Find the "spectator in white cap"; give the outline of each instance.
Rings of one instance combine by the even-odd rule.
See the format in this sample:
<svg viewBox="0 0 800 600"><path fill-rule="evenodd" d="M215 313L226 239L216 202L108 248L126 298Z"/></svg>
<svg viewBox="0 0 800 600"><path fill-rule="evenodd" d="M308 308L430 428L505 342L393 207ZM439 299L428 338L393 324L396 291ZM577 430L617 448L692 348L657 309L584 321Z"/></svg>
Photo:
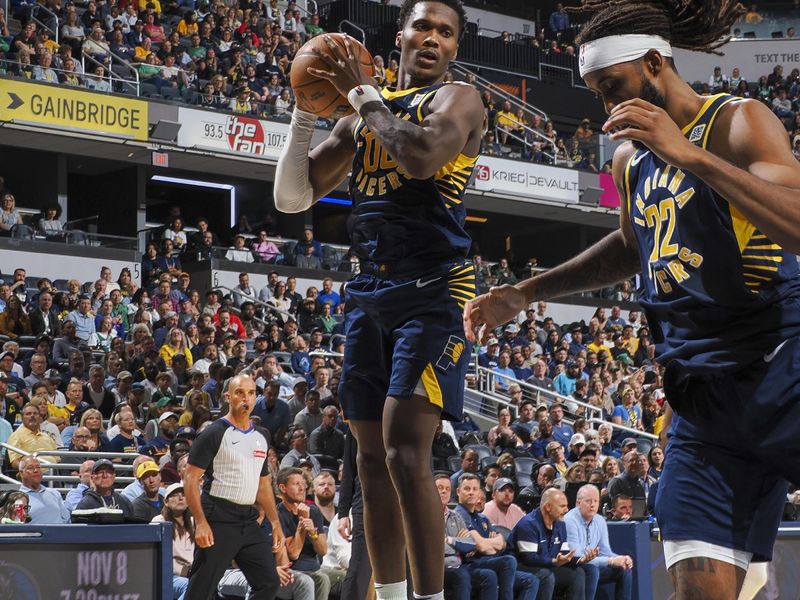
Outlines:
<svg viewBox="0 0 800 600"><path fill-rule="evenodd" d="M160 514L154 516L151 522L155 523L166 522L172 522L173 546L173 598L182 598L188 584L188 573L193 560L195 546L194 539L194 520L188 508L184 492L183 482L170 484L165 491L163 505Z"/></svg>
<svg viewBox="0 0 800 600"><path fill-rule="evenodd" d="M486 352L479 355L478 360L480 366L486 368L493 368L498 365L499 343L495 337L488 338L486 345Z"/></svg>
<svg viewBox="0 0 800 600"><path fill-rule="evenodd" d="M147 445L141 448L141 453L151 455L157 462L168 450L170 442L174 439L177 432L178 424L178 415L170 410L160 415L158 419L159 432L158 435L151 439Z"/></svg>
<svg viewBox="0 0 800 600"><path fill-rule="evenodd" d="M492 525L504 527L511 530L525 514L520 507L513 503L515 495L515 486L513 481L508 478L498 478L494 483L492 489L492 500L488 502L484 508L483 513L490 521Z"/></svg>
<svg viewBox="0 0 800 600"><path fill-rule="evenodd" d="M568 447L567 461L571 464L578 461L579 457L585 446L586 442L585 436L580 433L575 433L570 439Z"/></svg>

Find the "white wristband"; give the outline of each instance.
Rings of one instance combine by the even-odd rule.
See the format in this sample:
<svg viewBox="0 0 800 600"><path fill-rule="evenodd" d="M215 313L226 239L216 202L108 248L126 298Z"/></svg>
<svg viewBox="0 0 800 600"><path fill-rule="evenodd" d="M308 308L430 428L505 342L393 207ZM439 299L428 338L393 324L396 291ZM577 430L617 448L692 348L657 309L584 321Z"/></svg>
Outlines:
<svg viewBox="0 0 800 600"><path fill-rule="evenodd" d="M349 102L360 115L361 108L366 104L372 102L378 102L383 104L383 98L377 88L367 85L363 86L359 85L350 90L347 97Z"/></svg>

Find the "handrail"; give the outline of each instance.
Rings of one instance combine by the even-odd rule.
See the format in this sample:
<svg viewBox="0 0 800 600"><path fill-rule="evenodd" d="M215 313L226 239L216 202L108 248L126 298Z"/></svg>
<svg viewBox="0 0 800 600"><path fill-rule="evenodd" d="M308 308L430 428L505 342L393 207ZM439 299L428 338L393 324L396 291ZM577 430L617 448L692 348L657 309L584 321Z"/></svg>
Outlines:
<svg viewBox="0 0 800 600"><path fill-rule="evenodd" d="M544 146L542 147L552 147L555 149L552 141L544 135L533 128L529 127L526 123L520 123L524 131L531 134L535 137L540 137ZM521 143L522 145L527 147L529 144L527 139L516 132L512 130L508 131L504 131L505 135ZM553 164L556 164L556 155L542 149L542 154L551 160ZM499 125L495 124L495 139L500 144Z"/></svg>
<svg viewBox="0 0 800 600"><path fill-rule="evenodd" d="M554 391L541 388L507 375L502 374L478 365L476 367L477 385L484 385L483 390L493 392L494 390L494 380L498 378L507 381L508 384L513 383L519 385L523 392L528 391L530 397L535 397L537 404L542 401L542 396L548 405L557 402L561 404L575 404L582 408L590 414L597 414L602 418L602 408L577 400L575 398L561 395Z"/></svg>
<svg viewBox="0 0 800 600"><path fill-rule="evenodd" d="M111 459L119 458L124 459L134 459L139 455L132 453L98 452L96 451L64 450L38 450L29 455L37 458L40 456L55 456L67 458L74 457L88 459L102 458ZM124 471L128 470L132 470L132 465L128 465L123 463L119 463L119 468ZM72 463L61 464L51 463L57 466L64 466Z"/></svg>
<svg viewBox="0 0 800 600"><path fill-rule="evenodd" d="M350 28L360 33L361 37L359 40L362 44L366 43L366 34L365 30L357 25L351 21L345 19L339 22L339 31L343 33L348 33L343 30L342 26L346 24Z"/></svg>
<svg viewBox="0 0 800 600"><path fill-rule="evenodd" d="M535 106L523 102L515 96L507 92L492 82L478 75L464 66L466 63L456 61L450 65L450 70L458 72L465 77L468 73L474 76L476 81L484 88L500 96L505 100L509 100L513 106L538 115L545 121L549 121L548 115L541 109Z"/></svg>
<svg viewBox="0 0 800 600"><path fill-rule="evenodd" d="M657 442L660 438L658 436L642 431L601 419L592 418L594 419L588 419L589 423L601 425L609 425L613 428L630 433L632 437L639 437L652 440Z"/></svg>
<svg viewBox="0 0 800 600"><path fill-rule="evenodd" d="M33 455L26 451L11 445L6 442L0 442L0 447L4 448L22 456L23 457L27 457ZM56 466L58 464L44 461L48 466Z"/></svg>
<svg viewBox="0 0 800 600"><path fill-rule="evenodd" d="M278 314L278 315L283 317L294 318L289 312L281 310L276 307L266 303L257 298L254 299L248 298L248 300L269 310ZM241 293L229 287L220 285L217 285L213 288L227 291L233 294L237 294L241 295Z"/></svg>
<svg viewBox="0 0 800 600"><path fill-rule="evenodd" d="M21 482L15 479L4 474L0 473L0 481L7 483L14 484L21 487Z"/></svg>
<svg viewBox="0 0 800 600"><path fill-rule="evenodd" d="M118 64L130 70L133 74L136 85L136 96L140 96L140 75L138 70L128 61L119 55L109 51L109 53L112 58L112 64ZM126 79L121 80L129 85L131 81ZM114 71L110 68L109 66L109 71Z"/></svg>
<svg viewBox="0 0 800 600"><path fill-rule="evenodd" d="M266 327L268 327L272 324L263 320L255 316L251 319ZM229 306L229 310L233 311L235 314L239 315L243 314L240 308L235 306ZM249 297L244 301L252 301Z"/></svg>
<svg viewBox="0 0 800 600"><path fill-rule="evenodd" d="M56 27L55 31L46 24L35 17L32 11L31 17L34 21L49 31L53 33L55 41L57 45L59 41L59 33L60 27L58 26L59 20L57 15L42 4L40 3L35 6L37 15L39 11L43 11L52 17L56 23ZM6 18L9 18L8 12L6 12Z"/></svg>
<svg viewBox="0 0 800 600"><path fill-rule="evenodd" d="M82 52L81 57L81 62L84 73L84 77L88 77L86 70L86 61L87 59L94 63L94 67L101 66L108 74L109 85L111 86L113 81L120 81L125 82L128 80L116 76L111 69L110 65L106 65L85 52Z"/></svg>

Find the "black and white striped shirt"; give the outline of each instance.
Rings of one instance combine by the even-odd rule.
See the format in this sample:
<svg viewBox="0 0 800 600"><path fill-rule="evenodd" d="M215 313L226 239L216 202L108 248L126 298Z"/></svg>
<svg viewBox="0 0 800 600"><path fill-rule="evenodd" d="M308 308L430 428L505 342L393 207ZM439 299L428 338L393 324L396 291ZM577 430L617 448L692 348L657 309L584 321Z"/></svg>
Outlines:
<svg viewBox="0 0 800 600"><path fill-rule="evenodd" d="M219 498L238 505L253 505L256 500L260 477L269 475L268 465L266 461L268 445L266 437L252 426L247 430L241 430L222 417L214 422L203 431L192 444L188 461L190 465L206 470L202 490L211 497Z"/></svg>

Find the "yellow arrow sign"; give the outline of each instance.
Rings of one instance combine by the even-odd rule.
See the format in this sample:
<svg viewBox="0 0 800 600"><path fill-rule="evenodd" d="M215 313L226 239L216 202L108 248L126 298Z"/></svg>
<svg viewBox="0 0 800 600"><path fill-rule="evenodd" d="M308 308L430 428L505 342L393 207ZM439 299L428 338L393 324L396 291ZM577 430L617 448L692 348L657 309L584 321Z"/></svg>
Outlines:
<svg viewBox="0 0 800 600"><path fill-rule="evenodd" d="M64 86L47 85L3 78L0 82L0 121L21 122L143 140L148 139L148 103L142 100L80 90Z"/></svg>

